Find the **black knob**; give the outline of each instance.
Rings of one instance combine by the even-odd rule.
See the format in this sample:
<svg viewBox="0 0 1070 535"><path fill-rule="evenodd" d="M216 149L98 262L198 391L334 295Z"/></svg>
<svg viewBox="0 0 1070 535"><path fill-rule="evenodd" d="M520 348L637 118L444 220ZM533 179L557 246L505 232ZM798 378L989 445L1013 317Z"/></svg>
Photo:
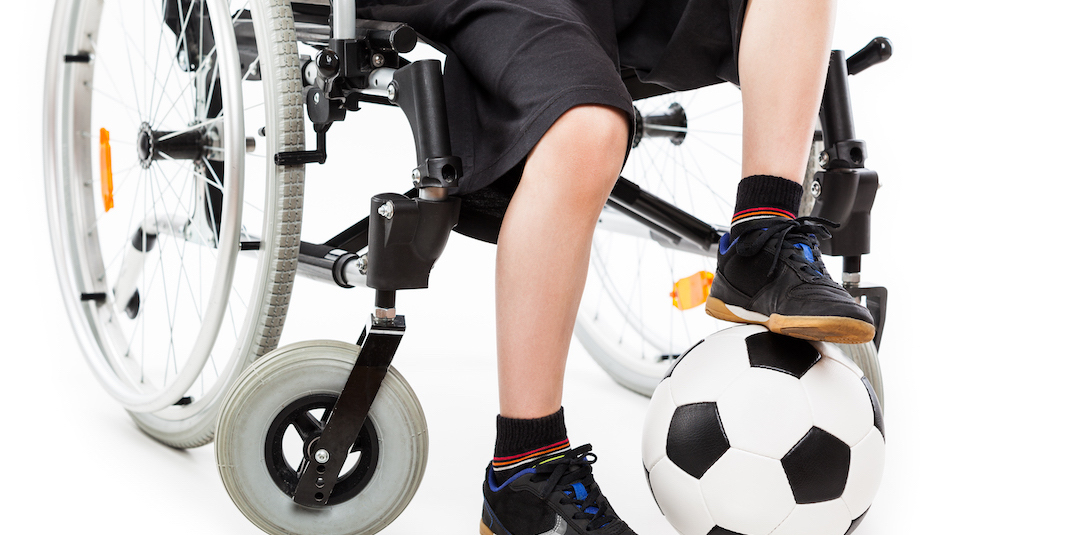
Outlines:
<svg viewBox="0 0 1070 535"><path fill-rule="evenodd" d="M317 56L316 61L316 65L320 75L326 78L331 78L337 75L339 71L341 62L337 53L330 49L323 49Z"/></svg>
<svg viewBox="0 0 1070 535"><path fill-rule="evenodd" d="M882 37L877 37L872 40L864 47L846 60L849 75L854 75L859 73L874 65L884 62L892 56L892 45L889 39Z"/></svg>

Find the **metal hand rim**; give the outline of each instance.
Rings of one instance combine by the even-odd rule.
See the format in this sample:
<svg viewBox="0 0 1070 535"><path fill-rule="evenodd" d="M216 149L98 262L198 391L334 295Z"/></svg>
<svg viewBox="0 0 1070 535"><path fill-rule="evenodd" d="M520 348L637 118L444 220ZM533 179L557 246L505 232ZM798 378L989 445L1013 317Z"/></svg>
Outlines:
<svg viewBox="0 0 1070 535"><path fill-rule="evenodd" d="M96 355L87 359L94 374L111 394L128 410L135 412L154 412L174 405L196 380L209 357L225 312L240 242L240 230L244 176L244 108L239 84L241 68L227 0L208 0L207 4L218 49L219 67L224 114L224 157L226 162L225 175L229 177L224 187L224 202L229 208L222 213L233 216L222 218L218 251L220 260L215 270L211 298L205 310L204 320L209 327L200 331L190 357L176 379L162 391L146 392L133 381L124 381L119 377L126 373L124 367L115 361L111 355L102 355L89 326L85 324L80 307L96 306L78 301L75 279L79 274L69 272L67 258L71 246L61 231L67 224L68 214L50 213L50 230L52 235L53 251L65 304L81 346L86 355ZM45 125L46 177L68 170L59 168L60 152L73 150L70 144L60 147L55 142L54 131L62 118L67 125L66 117L55 117L55 110L64 106L46 106ZM60 58L80 51L64 49L81 28L63 28L71 3L56 6L48 53L50 58ZM70 98L69 94L58 94L75 67L53 59L49 61L46 76L46 102L59 103L61 98ZM58 180L47 180L46 194L51 202L64 194Z"/></svg>

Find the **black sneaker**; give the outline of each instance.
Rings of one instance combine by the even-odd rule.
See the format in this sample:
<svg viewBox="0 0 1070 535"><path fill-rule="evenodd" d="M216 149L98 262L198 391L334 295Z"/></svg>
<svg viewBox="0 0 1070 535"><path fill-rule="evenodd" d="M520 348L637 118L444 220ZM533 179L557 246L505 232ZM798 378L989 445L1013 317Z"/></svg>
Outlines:
<svg viewBox="0 0 1070 535"><path fill-rule="evenodd" d="M577 535L591 533L602 535L636 535L633 531L618 517L594 481L591 466L596 460L589 444L564 452L558 456L519 469L498 486L492 466L488 467L486 480L483 487L484 499L480 535Z"/></svg>
<svg viewBox="0 0 1070 535"><path fill-rule="evenodd" d="M815 217L761 222L740 232L734 241L727 232L721 239L716 273L706 305L706 312L716 318L732 322L760 324L777 333L809 340L843 343L863 343L872 340L875 330L872 318L868 310L856 302L839 284L832 280L821 260L817 235L827 239L830 234L822 224L835 225Z"/></svg>

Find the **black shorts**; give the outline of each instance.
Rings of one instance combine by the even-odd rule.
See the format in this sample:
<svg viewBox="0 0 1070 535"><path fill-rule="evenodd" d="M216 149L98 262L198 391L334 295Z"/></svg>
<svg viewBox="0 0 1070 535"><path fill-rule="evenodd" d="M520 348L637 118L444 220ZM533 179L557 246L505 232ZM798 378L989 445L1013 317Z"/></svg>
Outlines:
<svg viewBox="0 0 1070 535"><path fill-rule="evenodd" d="M632 97L621 78L621 67L634 69L640 80L674 90L692 89L725 81L738 82L737 56L746 0L358 0L359 18L408 23L422 35L446 48L445 89L453 152L463 160L464 170L457 193L464 194L482 189L521 166L525 157L559 116L576 105L601 104L618 108L632 116Z"/></svg>

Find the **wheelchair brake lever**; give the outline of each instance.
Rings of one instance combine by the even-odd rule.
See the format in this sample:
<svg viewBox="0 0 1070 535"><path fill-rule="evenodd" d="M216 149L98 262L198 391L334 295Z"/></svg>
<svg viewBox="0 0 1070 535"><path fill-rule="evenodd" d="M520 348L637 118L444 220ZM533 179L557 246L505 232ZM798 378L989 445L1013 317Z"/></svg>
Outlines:
<svg viewBox="0 0 1070 535"><path fill-rule="evenodd" d="M891 41L884 37L876 37L865 46L846 60L849 75L855 75L875 65L883 62L891 58L892 54L892 48Z"/></svg>
<svg viewBox="0 0 1070 535"><path fill-rule="evenodd" d="M275 154L274 159L275 165L284 166L297 166L312 163L324 164L326 160L326 133L332 123L321 124L314 125L317 136L316 149L312 151L298 151L280 152Z"/></svg>

